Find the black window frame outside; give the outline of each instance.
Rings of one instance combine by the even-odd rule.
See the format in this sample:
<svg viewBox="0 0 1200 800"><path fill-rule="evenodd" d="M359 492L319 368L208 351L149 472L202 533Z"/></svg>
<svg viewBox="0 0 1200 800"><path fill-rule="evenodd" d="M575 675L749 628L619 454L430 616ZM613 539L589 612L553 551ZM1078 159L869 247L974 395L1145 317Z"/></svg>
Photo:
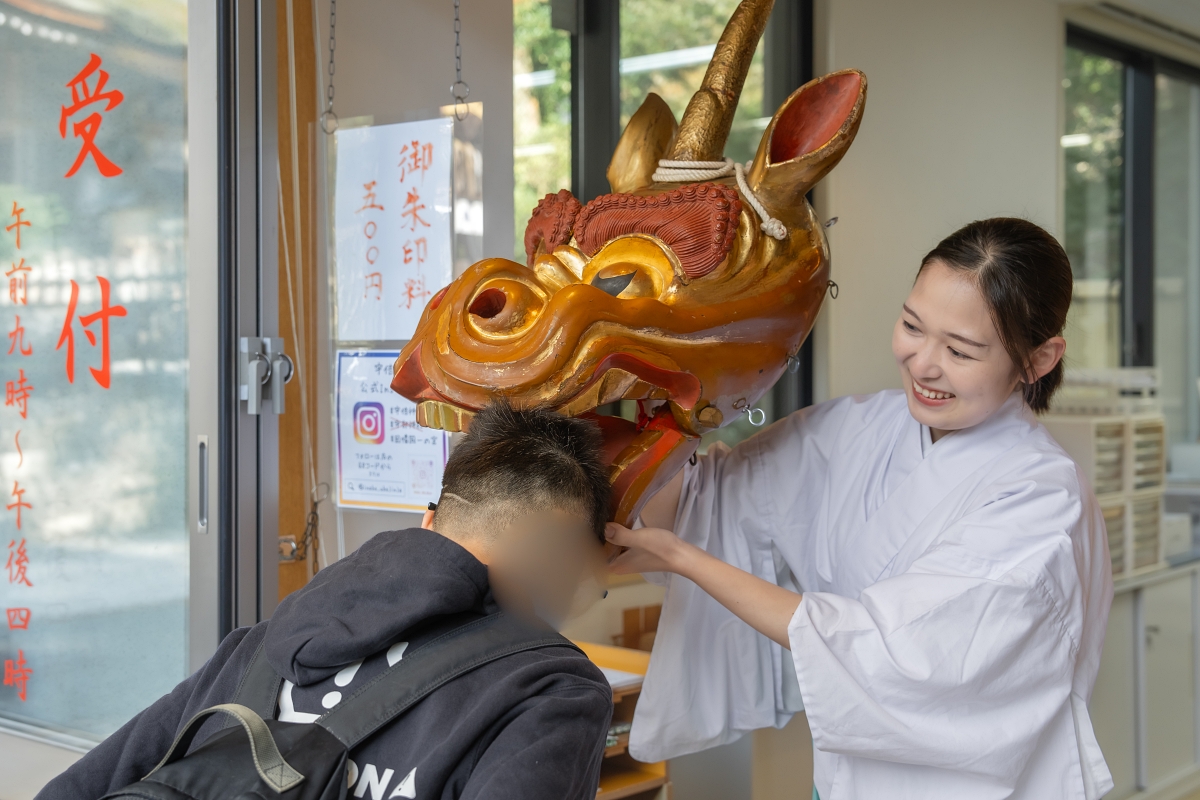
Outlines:
<svg viewBox="0 0 1200 800"><path fill-rule="evenodd" d="M1200 83L1200 69L1154 52L1069 23L1066 29L1066 46L1118 61L1123 64L1125 73L1123 127L1124 217L1122 233L1123 279L1121 295L1122 317L1122 366L1155 367L1154 340L1155 260L1155 202L1156 76L1162 74Z"/></svg>
<svg viewBox="0 0 1200 800"><path fill-rule="evenodd" d="M620 83L619 74L620 40L619 0L551 0L553 26L571 33L572 193L583 203L610 191L605 171L620 135ZM764 37L764 107L776 109L793 91L814 78L813 47L813 0L776 0ZM772 388L774 415L777 419L813 403L813 336L810 332L798 354L798 370L784 373Z"/></svg>

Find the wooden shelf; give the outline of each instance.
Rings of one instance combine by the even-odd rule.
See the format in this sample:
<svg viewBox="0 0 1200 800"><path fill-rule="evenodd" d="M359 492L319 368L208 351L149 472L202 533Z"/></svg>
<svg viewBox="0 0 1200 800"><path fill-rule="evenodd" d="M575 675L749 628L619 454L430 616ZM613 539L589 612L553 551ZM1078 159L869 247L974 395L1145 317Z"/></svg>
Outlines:
<svg viewBox="0 0 1200 800"><path fill-rule="evenodd" d="M639 764L632 768L608 771L602 774L597 800L618 800L663 786L668 781L665 761L654 764Z"/></svg>
<svg viewBox="0 0 1200 800"><path fill-rule="evenodd" d="M617 735L618 742L614 745L605 748L604 758L609 758L626 752L628 745L629 733Z"/></svg>
<svg viewBox="0 0 1200 800"><path fill-rule="evenodd" d="M646 675L651 654L649 652L608 645L580 641L574 642L596 665L642 675Z"/></svg>
<svg viewBox="0 0 1200 800"><path fill-rule="evenodd" d="M667 762L644 763L634 760L628 753L629 733L619 734L617 744L605 749L597 800L618 800L645 794L668 784L669 778ZM648 667L651 653L621 647L585 642L575 642L597 666L645 676ZM614 691L614 722L631 720L635 704L641 689L641 684Z"/></svg>

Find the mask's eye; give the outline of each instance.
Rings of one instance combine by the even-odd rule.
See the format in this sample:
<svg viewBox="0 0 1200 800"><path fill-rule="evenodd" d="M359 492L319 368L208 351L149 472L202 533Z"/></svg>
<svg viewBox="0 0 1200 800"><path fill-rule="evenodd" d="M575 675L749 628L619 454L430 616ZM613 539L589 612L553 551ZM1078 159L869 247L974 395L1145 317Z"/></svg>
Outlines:
<svg viewBox="0 0 1200 800"><path fill-rule="evenodd" d="M628 235L612 240L585 264L580 281L613 296L622 299L649 298L659 298L676 280L678 266L662 242L643 235Z"/></svg>
<svg viewBox="0 0 1200 800"><path fill-rule="evenodd" d="M658 294L653 278L638 264L627 262L617 262L602 267L592 275L589 284L615 297L626 299L640 297L654 296Z"/></svg>
<svg viewBox="0 0 1200 800"><path fill-rule="evenodd" d="M615 297L619 295L628 287L635 277L635 273L632 271L622 275L614 275L610 277L603 277L599 274L593 277L590 284Z"/></svg>

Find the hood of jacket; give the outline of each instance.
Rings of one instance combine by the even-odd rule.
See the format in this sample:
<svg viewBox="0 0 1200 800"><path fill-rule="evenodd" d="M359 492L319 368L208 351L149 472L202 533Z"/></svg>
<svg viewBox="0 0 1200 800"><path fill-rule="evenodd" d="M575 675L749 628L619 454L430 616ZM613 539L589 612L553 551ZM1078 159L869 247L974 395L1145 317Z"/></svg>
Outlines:
<svg viewBox="0 0 1200 800"><path fill-rule="evenodd" d="M342 667L385 649L413 628L441 616L467 612L494 613L497 609L489 588L487 567L459 544L433 531L418 528L378 533L352 554L320 571L311 582L282 600L267 627L263 645L270 664L281 677L301 687L331 676Z"/></svg>

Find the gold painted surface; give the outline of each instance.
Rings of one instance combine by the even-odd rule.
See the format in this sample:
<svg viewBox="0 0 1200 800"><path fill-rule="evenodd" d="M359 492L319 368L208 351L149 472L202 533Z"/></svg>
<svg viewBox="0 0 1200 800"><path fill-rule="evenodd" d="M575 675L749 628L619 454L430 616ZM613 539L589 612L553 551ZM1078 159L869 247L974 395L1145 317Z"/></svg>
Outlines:
<svg viewBox="0 0 1200 800"><path fill-rule="evenodd" d="M716 46L715 51L700 88L693 96L686 109L668 159L673 160L716 161L721 159L744 82L758 42L765 28L774 0L743 0L735 10Z"/></svg>
<svg viewBox="0 0 1200 800"><path fill-rule="evenodd" d="M606 173L612 191L616 193L630 192L650 185L659 160L664 157L676 134L677 126L671 109L659 95L651 92L643 103L630 119L613 155Z"/></svg>
<svg viewBox="0 0 1200 800"><path fill-rule="evenodd" d="M449 432L462 432L466 430L474 412L443 402L428 400L417 403L416 414L416 421L420 426L443 430Z"/></svg>

